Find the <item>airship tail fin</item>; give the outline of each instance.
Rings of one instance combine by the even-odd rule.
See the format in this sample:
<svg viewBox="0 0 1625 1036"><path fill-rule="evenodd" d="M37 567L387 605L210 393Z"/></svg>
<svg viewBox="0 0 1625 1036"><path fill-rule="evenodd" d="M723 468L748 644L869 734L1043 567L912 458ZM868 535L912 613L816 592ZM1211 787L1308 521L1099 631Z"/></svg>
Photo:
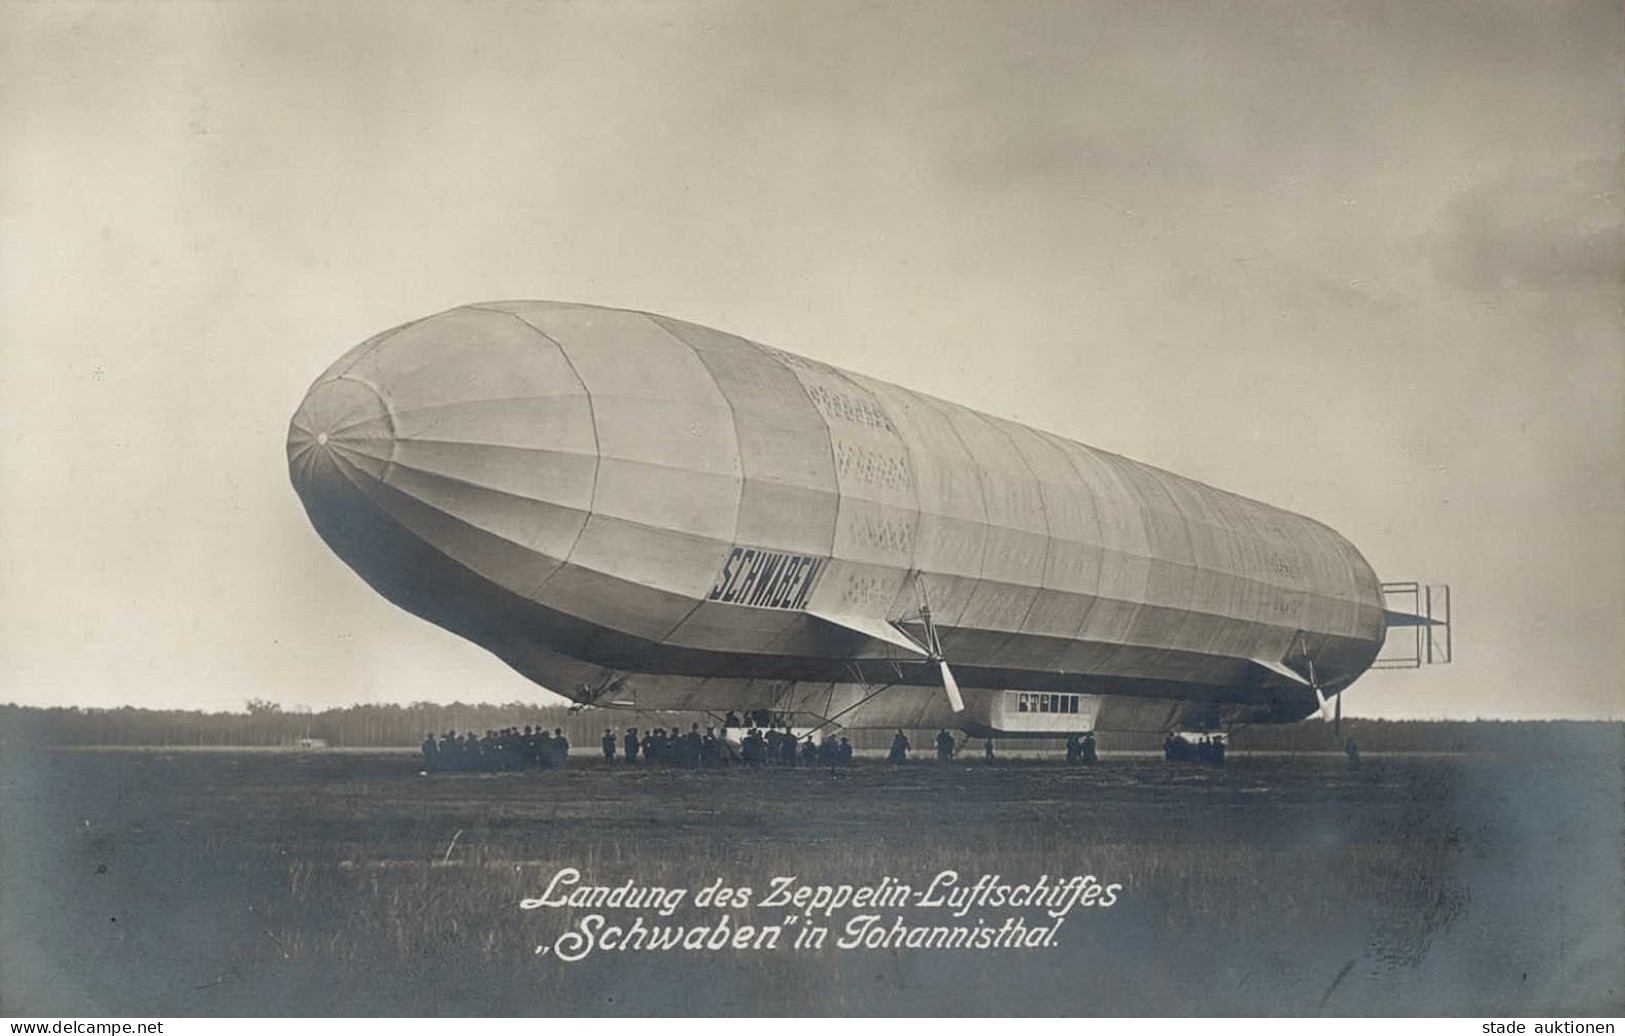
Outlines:
<svg viewBox="0 0 1625 1036"><path fill-rule="evenodd" d="M1424 665L1443 664L1452 662L1453 648L1450 587L1446 584L1421 584L1417 582L1389 582L1381 585L1384 600L1387 635L1382 649L1373 665L1376 669L1418 668Z"/></svg>

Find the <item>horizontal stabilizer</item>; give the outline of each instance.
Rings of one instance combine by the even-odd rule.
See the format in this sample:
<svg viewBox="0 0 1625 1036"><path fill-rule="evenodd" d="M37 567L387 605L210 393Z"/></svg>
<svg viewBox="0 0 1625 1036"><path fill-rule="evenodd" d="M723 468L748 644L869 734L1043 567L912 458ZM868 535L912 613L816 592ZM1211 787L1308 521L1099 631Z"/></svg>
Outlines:
<svg viewBox="0 0 1625 1036"><path fill-rule="evenodd" d="M822 621L863 635L901 649L914 656L921 658L928 657L928 653L894 626L884 621L864 616L828 613L819 611L808 611L810 615Z"/></svg>
<svg viewBox="0 0 1625 1036"><path fill-rule="evenodd" d="M1282 662L1263 659L1252 659L1253 664L1267 670L1272 673L1286 678L1298 684L1305 686L1312 686L1307 678L1288 667Z"/></svg>
<svg viewBox="0 0 1625 1036"><path fill-rule="evenodd" d="M1433 626L1443 626L1448 624L1443 620L1426 616L1391 610L1384 611L1387 628L1402 627Z"/></svg>

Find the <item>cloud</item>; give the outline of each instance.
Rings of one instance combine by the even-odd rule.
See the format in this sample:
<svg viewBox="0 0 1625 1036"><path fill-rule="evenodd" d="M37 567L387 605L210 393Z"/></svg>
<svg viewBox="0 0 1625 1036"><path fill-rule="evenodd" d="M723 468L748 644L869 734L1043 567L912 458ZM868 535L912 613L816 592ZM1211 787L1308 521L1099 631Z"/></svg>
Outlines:
<svg viewBox="0 0 1625 1036"><path fill-rule="evenodd" d="M1455 197L1441 212L1441 225L1429 236L1428 247L1435 275L1448 286L1481 291L1520 289L1551 290L1625 284L1625 230L1620 207L1625 194L1625 164L1619 156L1575 162L1560 172L1520 172L1472 187Z"/></svg>

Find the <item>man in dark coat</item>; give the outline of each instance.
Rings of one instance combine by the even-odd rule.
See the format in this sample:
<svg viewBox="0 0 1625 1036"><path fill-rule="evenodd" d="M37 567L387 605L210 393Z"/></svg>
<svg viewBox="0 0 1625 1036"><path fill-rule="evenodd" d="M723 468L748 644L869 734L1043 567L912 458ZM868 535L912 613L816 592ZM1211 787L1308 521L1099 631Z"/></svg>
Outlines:
<svg viewBox="0 0 1625 1036"><path fill-rule="evenodd" d="M834 733L828 733L819 748L819 760L822 765L832 766L839 762L840 754L840 745Z"/></svg>
<svg viewBox="0 0 1625 1036"><path fill-rule="evenodd" d="M895 735L889 751L888 758L891 763L900 764L907 760L908 752L911 746L909 741L902 731L898 730Z"/></svg>
<svg viewBox="0 0 1625 1036"><path fill-rule="evenodd" d="M742 754L744 763L754 766L759 766L765 761L766 751L766 743L759 729L753 727L749 729L742 743Z"/></svg>

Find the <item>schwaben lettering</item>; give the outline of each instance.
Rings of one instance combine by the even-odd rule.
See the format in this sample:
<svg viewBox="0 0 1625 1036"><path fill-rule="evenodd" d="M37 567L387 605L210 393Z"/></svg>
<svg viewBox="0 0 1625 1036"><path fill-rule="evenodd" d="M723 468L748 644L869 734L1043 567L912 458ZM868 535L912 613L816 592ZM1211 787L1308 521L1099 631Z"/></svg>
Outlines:
<svg viewBox="0 0 1625 1036"><path fill-rule="evenodd" d="M708 596L710 600L756 607L780 609L801 609L805 607L827 559L748 548L735 547L730 552Z"/></svg>

